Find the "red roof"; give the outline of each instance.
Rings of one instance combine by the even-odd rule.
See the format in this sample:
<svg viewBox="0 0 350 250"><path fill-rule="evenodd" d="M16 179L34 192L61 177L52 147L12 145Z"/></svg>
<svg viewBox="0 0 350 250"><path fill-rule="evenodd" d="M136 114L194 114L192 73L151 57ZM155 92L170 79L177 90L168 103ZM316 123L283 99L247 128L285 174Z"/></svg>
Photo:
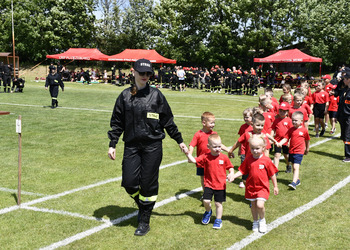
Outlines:
<svg viewBox="0 0 350 250"><path fill-rule="evenodd" d="M267 63L294 63L315 62L322 62L322 58L314 57L306 54L302 52L298 49L293 49L289 50L283 50L279 51L276 53L264 58L254 58L254 62Z"/></svg>
<svg viewBox="0 0 350 250"><path fill-rule="evenodd" d="M166 58L160 55L157 51L153 50L135 49L125 49L124 51L120 53L115 55L109 56L107 58L108 61L120 61L133 62L138 60L139 59L147 59L151 61L153 63L165 63L176 64L176 60Z"/></svg>
<svg viewBox="0 0 350 250"><path fill-rule="evenodd" d="M93 49L89 48L71 48L66 51L66 52L59 54L48 55L46 56L47 58L64 60L64 59L71 60L100 60L104 58L109 57L108 56L100 52L98 49L94 48Z"/></svg>

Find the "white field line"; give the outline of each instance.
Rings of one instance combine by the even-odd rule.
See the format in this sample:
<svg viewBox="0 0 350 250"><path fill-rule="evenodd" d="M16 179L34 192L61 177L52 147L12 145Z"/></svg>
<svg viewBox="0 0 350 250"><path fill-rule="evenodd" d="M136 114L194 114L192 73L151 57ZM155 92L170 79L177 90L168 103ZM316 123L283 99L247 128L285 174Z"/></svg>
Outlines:
<svg viewBox="0 0 350 250"><path fill-rule="evenodd" d="M19 191L15 189L3 188L5 187L0 187L0 191L13 193L17 193ZM21 191L21 194L29 195L34 196L45 196L45 194L35 193L23 191Z"/></svg>
<svg viewBox="0 0 350 250"><path fill-rule="evenodd" d="M120 181L123 178L121 177L122 176L102 181L89 185L59 193L54 195L50 195L37 199L21 204L21 206L30 206L38 203L45 202L49 200L56 199L73 193L78 192L89 189L104 185L109 183L114 182ZM3 208L5 209L0 209L0 214L2 214L10 212L16 210L20 208L19 206L11 206L13 207ZM179 161L165 165L163 165L159 168L162 169L181 164L187 162L187 160L181 160L183 161Z"/></svg>
<svg viewBox="0 0 350 250"><path fill-rule="evenodd" d="M105 219L91 216L87 216L76 213L69 212L61 210L55 210L43 208L34 207L30 206L21 206L21 209L25 209L40 212L49 213L63 215L80 218L88 220L99 221L106 223L110 221Z"/></svg>
<svg viewBox="0 0 350 250"><path fill-rule="evenodd" d="M85 108L64 107L60 107L59 105L58 109L77 110L82 111L86 111L103 112L112 113L112 110L91 109ZM0 103L0 105L19 106L28 107L32 107L41 108L44 106L38 105L19 104L7 103ZM174 115L175 118L181 118L196 119L200 119L200 116L196 117L197 116L188 116L178 115ZM231 118L221 118L217 117L216 120L236 121L242 121L242 118L233 119Z"/></svg>
<svg viewBox="0 0 350 250"><path fill-rule="evenodd" d="M350 183L350 174L349 176L332 187L324 193L310 202L300 207L299 207L285 215L280 217L274 221L267 225L267 230L265 234L257 233L259 232L253 233L240 241L236 243L229 248L227 249L235 249L233 250L241 249L245 247L256 240L257 240L265 235L270 232L270 231L287 222L299 215L314 207L318 205L326 200L339 190L345 186Z"/></svg>
<svg viewBox="0 0 350 250"><path fill-rule="evenodd" d="M111 225L107 224L106 224L88 230L75 235L58 242L52 244L46 247L42 248L43 249L55 249L59 247L65 246L73 242L81 239L91 235L111 226ZM177 200L185 197L193 193L199 192L203 189L201 187L191 191L167 199L156 203L155 208L157 208L164 205ZM112 221L112 226L113 224L114 225L131 218L137 215L137 211L134 212L129 214L122 217L116 219ZM331 137L333 138L328 138L324 140L320 141L316 143L315 144L319 145L328 141L335 138L336 137ZM329 196L326 199L336 192L338 189L336 190ZM261 237L260 233L255 237ZM181 161L178 163L182 163L187 161ZM333 186L330 190L334 189L334 187ZM293 219L296 215L293 217L289 219ZM274 224L270 223L269 226ZM236 249L235 246L234 248L230 248L232 249ZM279 218L283 218L285 216L283 216ZM329 192L329 190L325 193ZM276 227L279 226L278 224ZM302 206L303 207L307 205ZM349 178L350 180L350 175ZM281 223L282 224L285 222Z"/></svg>
<svg viewBox="0 0 350 250"><path fill-rule="evenodd" d="M111 226L116 225L133 217L137 216L138 212L139 211L135 211L135 212L128 214L124 216L98 226L85 231L63 240L52 244L48 246L39 249L44 250L55 249L60 247L65 246L71 243L84 238L100 231ZM202 187L200 187L195 189L179 195L171 197L160 202L156 203L155 208L156 208L160 207L177 200L187 197L192 194L202 191Z"/></svg>

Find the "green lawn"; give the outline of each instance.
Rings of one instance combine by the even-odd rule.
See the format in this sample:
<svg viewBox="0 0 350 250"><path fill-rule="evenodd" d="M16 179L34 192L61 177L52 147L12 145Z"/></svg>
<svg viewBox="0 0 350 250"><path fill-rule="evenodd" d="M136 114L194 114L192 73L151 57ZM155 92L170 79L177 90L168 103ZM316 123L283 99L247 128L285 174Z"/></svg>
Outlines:
<svg viewBox="0 0 350 250"><path fill-rule="evenodd" d="M123 88L104 84L86 85L67 83L64 93L60 91L58 100L61 107L53 110L47 107L51 103L49 92L44 89L43 82L27 81L24 93L0 94L0 111L11 111L10 115L0 116L1 143L0 210L15 206L17 197L13 190L17 189L18 136L15 129L15 122L20 114L22 118L22 191L22 208L0 214L0 249L38 249L72 237L72 242L62 248L77 249L225 249L250 235L252 220L248 203L244 198L244 190L238 187L238 181L227 186L227 201L224 205L223 229L214 231L211 224L204 226L200 222L204 209L199 200L201 193L195 192L185 197L179 195L200 187L199 177L195 175L195 166L185 162L186 158L180 151L176 143L168 135L164 141L164 154L162 166L174 163L160 171L160 191L157 204L176 195L178 198L156 208L152 216L150 233L144 237L132 236L137 225L135 217L104 229L97 230L104 222L94 219L114 220L135 212L137 208L120 185L121 163L123 147L121 142L117 147L117 159L113 162L107 158L109 121L116 97ZM327 200L278 227L249 245L247 249L308 249L312 248L331 249L346 249L350 244L349 232L350 188L346 185ZM343 142L338 139L332 139L310 149L309 155L305 156L301 168L301 184L295 192L287 189L293 175L282 172L278 175L279 195L270 197L266 205L267 224L316 198L350 175L350 165L342 162ZM237 132L243 122L242 112L245 108L257 106L257 97L214 94L190 89L185 92L176 92L166 89L162 89L175 114L175 120L187 145L195 132L201 128L200 115L205 111L212 111L217 119L215 128L225 145L232 146L238 137ZM310 125L311 145L330 137L328 132L321 138L316 139ZM92 233L78 239L80 235L90 229ZM231 161L238 168L240 160L236 158ZM278 89L275 94L278 99L282 92ZM280 169L285 170L284 163L280 162ZM89 186L96 183L100 185Z"/></svg>

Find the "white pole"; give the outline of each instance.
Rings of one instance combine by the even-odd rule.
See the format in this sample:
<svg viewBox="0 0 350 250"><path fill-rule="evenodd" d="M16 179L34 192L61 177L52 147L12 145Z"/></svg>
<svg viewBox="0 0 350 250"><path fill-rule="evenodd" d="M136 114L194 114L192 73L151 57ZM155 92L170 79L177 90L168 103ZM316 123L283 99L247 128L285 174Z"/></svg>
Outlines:
<svg viewBox="0 0 350 250"><path fill-rule="evenodd" d="M18 195L17 204L20 205L21 203L21 155L22 147L21 130L21 115L19 115L17 120L16 121L16 131L18 134L18 170Z"/></svg>

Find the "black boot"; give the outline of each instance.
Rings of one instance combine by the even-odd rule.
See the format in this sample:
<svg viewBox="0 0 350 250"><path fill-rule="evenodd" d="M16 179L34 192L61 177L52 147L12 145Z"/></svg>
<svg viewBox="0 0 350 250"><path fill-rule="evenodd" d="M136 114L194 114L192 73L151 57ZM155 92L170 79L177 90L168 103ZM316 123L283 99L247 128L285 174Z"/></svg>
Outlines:
<svg viewBox="0 0 350 250"><path fill-rule="evenodd" d="M138 226L138 227L135 232L134 235L139 236L143 236L147 234L150 230L150 224L149 226L151 214L154 206L155 202L143 204L141 200L140 203L139 208L140 208L139 212L140 216L140 220Z"/></svg>
<svg viewBox="0 0 350 250"><path fill-rule="evenodd" d="M58 107L58 102L59 101L55 100L55 107Z"/></svg>
<svg viewBox="0 0 350 250"><path fill-rule="evenodd" d="M56 100L52 99L51 109L54 109L55 107L55 101Z"/></svg>

